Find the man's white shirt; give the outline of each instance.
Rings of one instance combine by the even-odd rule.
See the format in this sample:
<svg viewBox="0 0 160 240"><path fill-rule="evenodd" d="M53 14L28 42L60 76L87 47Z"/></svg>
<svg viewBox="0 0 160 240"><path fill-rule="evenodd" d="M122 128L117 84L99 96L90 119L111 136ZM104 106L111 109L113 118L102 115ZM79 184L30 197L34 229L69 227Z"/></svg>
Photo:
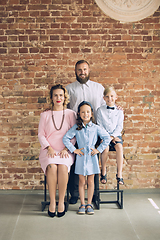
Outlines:
<svg viewBox="0 0 160 240"><path fill-rule="evenodd" d="M96 120L97 114L97 109L101 106L105 104L105 102L103 98L104 87L100 84L96 82L88 80L85 84L82 84L77 81L74 82L66 86L66 88L69 94L70 98L69 108L77 112L78 108L78 106L82 101L86 101L90 102L93 108L94 116Z"/></svg>

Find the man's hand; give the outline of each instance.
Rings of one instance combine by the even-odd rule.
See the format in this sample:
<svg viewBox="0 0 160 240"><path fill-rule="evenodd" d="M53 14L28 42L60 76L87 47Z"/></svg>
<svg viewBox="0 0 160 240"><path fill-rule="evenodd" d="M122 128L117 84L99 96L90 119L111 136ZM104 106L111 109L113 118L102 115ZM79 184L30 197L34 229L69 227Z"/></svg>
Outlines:
<svg viewBox="0 0 160 240"><path fill-rule="evenodd" d="M124 109L120 106L118 104L117 109L120 110L124 111Z"/></svg>

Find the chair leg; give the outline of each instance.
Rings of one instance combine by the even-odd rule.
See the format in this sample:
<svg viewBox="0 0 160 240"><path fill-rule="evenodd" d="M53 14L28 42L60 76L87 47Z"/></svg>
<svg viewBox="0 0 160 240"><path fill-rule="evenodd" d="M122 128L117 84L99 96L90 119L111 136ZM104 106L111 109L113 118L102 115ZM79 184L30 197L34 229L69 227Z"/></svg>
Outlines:
<svg viewBox="0 0 160 240"><path fill-rule="evenodd" d="M67 196L65 204L66 213L68 211L69 201L69 187L67 183Z"/></svg>
<svg viewBox="0 0 160 240"><path fill-rule="evenodd" d="M47 201L47 179L45 174L44 176L44 200L45 201L41 202L42 207L42 211L44 211L46 206L47 204L48 206L50 202Z"/></svg>
<svg viewBox="0 0 160 240"><path fill-rule="evenodd" d="M47 183L46 175L45 174L44 185L44 201L48 200L47 199L47 191L46 187Z"/></svg>

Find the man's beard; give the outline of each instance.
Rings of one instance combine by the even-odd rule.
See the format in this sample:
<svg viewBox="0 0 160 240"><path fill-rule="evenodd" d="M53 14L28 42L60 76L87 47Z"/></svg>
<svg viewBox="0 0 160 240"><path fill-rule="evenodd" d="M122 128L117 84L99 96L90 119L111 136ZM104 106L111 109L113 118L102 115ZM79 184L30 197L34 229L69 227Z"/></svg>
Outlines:
<svg viewBox="0 0 160 240"><path fill-rule="evenodd" d="M76 74L76 78L79 83L84 84L89 80L89 75L88 75L84 78L82 78Z"/></svg>

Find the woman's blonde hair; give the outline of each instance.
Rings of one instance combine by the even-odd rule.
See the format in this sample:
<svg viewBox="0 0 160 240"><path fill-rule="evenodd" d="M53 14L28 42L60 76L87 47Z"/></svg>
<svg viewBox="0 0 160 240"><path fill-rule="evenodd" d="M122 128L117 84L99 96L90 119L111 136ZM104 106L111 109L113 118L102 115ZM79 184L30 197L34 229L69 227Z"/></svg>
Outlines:
<svg viewBox="0 0 160 240"><path fill-rule="evenodd" d="M52 106L53 104L52 98L53 96L53 91L57 89L62 89L64 92L64 101L63 105L66 109L68 102L69 104L69 95L66 88L62 85L61 84L57 84L57 85L52 86L50 90L50 98Z"/></svg>

